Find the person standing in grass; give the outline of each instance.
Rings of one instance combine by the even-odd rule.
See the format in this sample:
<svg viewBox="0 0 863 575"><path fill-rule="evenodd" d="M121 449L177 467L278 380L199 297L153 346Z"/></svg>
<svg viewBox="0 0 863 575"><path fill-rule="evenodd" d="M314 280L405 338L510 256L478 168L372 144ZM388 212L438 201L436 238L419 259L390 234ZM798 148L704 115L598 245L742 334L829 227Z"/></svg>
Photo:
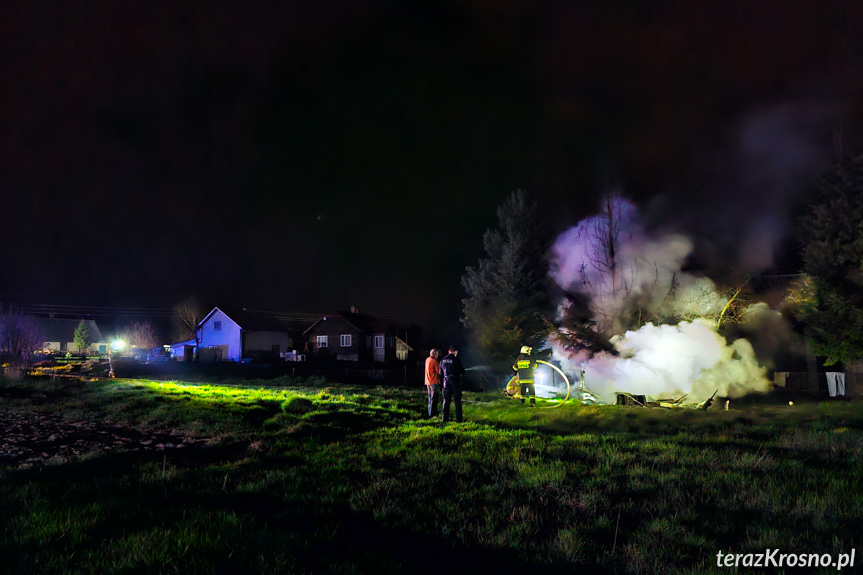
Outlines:
<svg viewBox="0 0 863 575"><path fill-rule="evenodd" d="M443 394L442 421L446 423L449 419L449 412L450 406L454 401L455 405L455 414L456 422L462 422L462 376L466 372L461 362L458 358L458 350L456 346L449 346L448 354L440 363L440 367L443 378Z"/></svg>
<svg viewBox="0 0 863 575"><path fill-rule="evenodd" d="M532 356L532 348L528 346L522 346L513 369L517 372L517 378L519 383L521 404L525 404L525 398L529 397L531 407L535 407L535 371L537 367L537 362Z"/></svg>
<svg viewBox="0 0 863 575"><path fill-rule="evenodd" d="M428 417L430 418L436 415L438 401L441 396L441 372L439 360L440 355L440 351L436 349L432 349L429 356L425 362L425 383L428 394Z"/></svg>

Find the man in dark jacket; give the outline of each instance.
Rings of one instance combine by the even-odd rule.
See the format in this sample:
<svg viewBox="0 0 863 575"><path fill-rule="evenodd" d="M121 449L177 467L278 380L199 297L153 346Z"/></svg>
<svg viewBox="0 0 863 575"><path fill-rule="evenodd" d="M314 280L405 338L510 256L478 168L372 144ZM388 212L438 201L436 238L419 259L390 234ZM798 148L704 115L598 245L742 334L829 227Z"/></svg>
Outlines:
<svg viewBox="0 0 863 575"><path fill-rule="evenodd" d="M461 362L458 358L458 350L456 346L449 346L448 354L440 363L441 372L443 379L443 394L442 421L446 423L449 419L449 411L451 403L455 402L455 414L456 422L462 422L462 375L466 372Z"/></svg>

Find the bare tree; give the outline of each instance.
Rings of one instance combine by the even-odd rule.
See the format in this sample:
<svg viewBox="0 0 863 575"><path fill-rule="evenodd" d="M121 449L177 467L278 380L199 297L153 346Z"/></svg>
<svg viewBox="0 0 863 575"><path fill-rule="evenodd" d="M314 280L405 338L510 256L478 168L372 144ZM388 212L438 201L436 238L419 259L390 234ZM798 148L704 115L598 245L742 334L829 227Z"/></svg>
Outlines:
<svg viewBox="0 0 863 575"><path fill-rule="evenodd" d="M599 217L595 218L590 232L593 237L592 245L596 247L589 255L589 261L582 263L582 281L593 295L594 310L601 316L600 321L604 327L608 327L617 332L621 327L616 324L619 319L631 290L633 282L633 270L626 269L626 265L621 265L618 249L619 244L629 238L621 238L622 202L620 196L615 191L609 191L602 200L602 211ZM588 273L588 266L592 267L595 273Z"/></svg>
<svg viewBox="0 0 863 575"><path fill-rule="evenodd" d="M0 314L0 350L7 354L11 365L17 368L28 368L31 354L42 347L44 343L44 337L36 321L31 317L16 313L8 313Z"/></svg>
<svg viewBox="0 0 863 575"><path fill-rule="evenodd" d="M581 222L567 240L571 255L566 263L566 285L561 284L568 293L582 295L588 305L595 330L607 336L638 328L648 322L662 321L680 283L678 272L684 257L692 249L689 239L672 234L654 235L644 230L639 220L636 207L624 198L615 187L610 186L600 202L600 213Z"/></svg>
<svg viewBox="0 0 863 575"><path fill-rule="evenodd" d="M206 312L201 304L194 296L185 299L174 306L174 314L172 320L172 337L176 340L195 339L197 349L199 342L197 328L198 325L203 318Z"/></svg>
<svg viewBox="0 0 863 575"><path fill-rule="evenodd" d="M160 345L160 340L155 326L149 322L134 322L126 328L125 335L130 345L139 349L151 349Z"/></svg>

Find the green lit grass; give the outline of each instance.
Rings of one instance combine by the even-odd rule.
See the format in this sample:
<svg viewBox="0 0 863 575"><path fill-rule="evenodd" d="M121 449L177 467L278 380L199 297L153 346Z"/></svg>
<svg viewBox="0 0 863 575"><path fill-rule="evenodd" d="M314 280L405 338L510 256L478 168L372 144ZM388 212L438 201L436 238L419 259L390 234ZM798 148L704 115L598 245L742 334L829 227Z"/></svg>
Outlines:
<svg viewBox="0 0 863 575"><path fill-rule="evenodd" d="M219 384L120 380L88 383L81 387L41 385L36 391L46 398L36 401L22 393L4 400L10 409L62 411L69 419L91 418L145 429L170 429L211 440L207 447L156 454L116 453L40 470L0 469L0 551L11 573L138 572L253 573L420 573L477 569L482 572L716 573L716 551L850 552L863 521L863 407L858 404L759 405L728 411L671 411L569 404L530 409L491 394L466 394L466 423L444 425L424 419L424 389L363 388L297 380Z"/></svg>

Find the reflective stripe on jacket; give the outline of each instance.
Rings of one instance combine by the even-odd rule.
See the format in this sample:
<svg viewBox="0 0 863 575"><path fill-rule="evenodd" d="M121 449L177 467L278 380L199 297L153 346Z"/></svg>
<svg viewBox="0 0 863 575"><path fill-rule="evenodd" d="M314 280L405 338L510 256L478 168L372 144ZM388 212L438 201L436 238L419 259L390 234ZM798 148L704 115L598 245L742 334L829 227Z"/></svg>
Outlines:
<svg viewBox="0 0 863 575"><path fill-rule="evenodd" d="M534 371L537 366L536 360L532 359L530 355L526 354L520 354L517 359L516 364L512 368L517 371L518 379L520 383L534 383Z"/></svg>

